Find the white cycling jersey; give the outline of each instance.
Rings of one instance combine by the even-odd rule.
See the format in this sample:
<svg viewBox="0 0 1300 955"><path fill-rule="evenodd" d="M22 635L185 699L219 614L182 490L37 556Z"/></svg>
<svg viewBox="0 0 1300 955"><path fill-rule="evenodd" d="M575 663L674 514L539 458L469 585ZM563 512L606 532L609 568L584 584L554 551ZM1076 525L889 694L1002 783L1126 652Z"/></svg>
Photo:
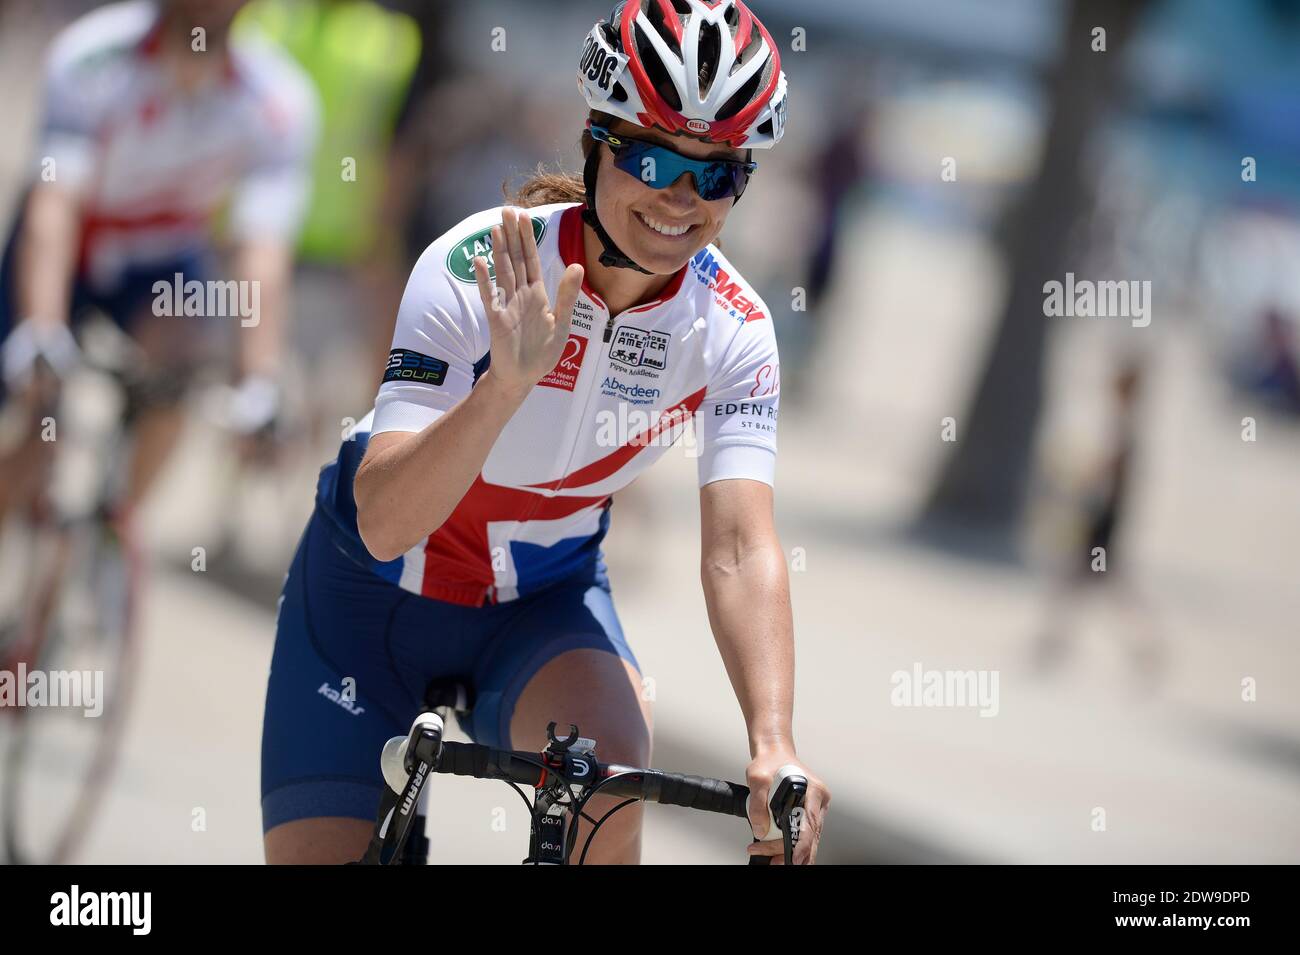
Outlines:
<svg viewBox="0 0 1300 955"><path fill-rule="evenodd" d="M226 45L220 79L206 88L183 94L159 63L162 15L156 3L133 0L102 7L73 22L55 39L47 58L38 175L77 192L84 206L80 275L95 288L111 288L126 269L161 263L209 246L214 218L229 204L228 229L233 238L294 238L310 197L310 161L319 120L319 105L309 78L292 60L265 41L233 36Z"/></svg>
<svg viewBox="0 0 1300 955"><path fill-rule="evenodd" d="M655 299L614 316L585 282L573 311L571 333L558 363L536 385L503 430L472 487L444 525L396 561L380 563L367 555L357 533L351 484L371 434L422 431L467 396L490 362L490 333L471 266L474 255L491 255L489 229L502 220L499 207L471 216L433 243L416 264L400 307L389 361L373 410L344 441L338 459L323 470L318 495L319 506L341 532L341 545L385 578L414 593L470 606L513 599L599 560L599 543L607 528L611 495L631 483L694 423L700 485L736 477L773 483L779 392L777 347L770 312L714 245L699 252ZM567 265L584 262L582 206L548 205L530 210L546 287L552 301Z"/></svg>

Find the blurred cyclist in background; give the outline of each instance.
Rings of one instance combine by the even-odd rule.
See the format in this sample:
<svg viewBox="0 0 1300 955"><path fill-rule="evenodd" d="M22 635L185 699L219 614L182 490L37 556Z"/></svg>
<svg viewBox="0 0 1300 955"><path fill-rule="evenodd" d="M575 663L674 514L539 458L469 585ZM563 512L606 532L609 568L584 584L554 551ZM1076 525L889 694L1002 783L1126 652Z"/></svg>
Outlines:
<svg viewBox="0 0 1300 955"><path fill-rule="evenodd" d="M250 38L229 39L230 24L244 0L138 0L101 7L70 25L55 40L47 58L44 104L34 178L5 247L0 273L1 400L32 405L50 397L38 383L67 374L78 362L77 322L91 310L107 316L138 345L129 398L135 443L121 510L128 514L156 477L181 428L179 401L215 324L236 327L238 347L234 419L250 435L273 423L280 403L277 383L294 242L310 191L310 162L317 123L316 98L302 72L273 46ZM1 461L0 513L33 490L42 468L40 442L27 442ZM232 300L242 305L239 315L173 314L195 282L244 282ZM232 249L229 266L217 271L218 225ZM211 286L203 286L199 303L212 303Z"/></svg>

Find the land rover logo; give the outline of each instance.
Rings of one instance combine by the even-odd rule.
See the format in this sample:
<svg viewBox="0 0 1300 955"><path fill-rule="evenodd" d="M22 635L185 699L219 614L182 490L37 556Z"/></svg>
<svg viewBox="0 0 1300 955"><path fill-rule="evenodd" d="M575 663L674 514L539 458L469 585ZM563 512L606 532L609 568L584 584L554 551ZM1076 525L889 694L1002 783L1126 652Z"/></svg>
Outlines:
<svg viewBox="0 0 1300 955"><path fill-rule="evenodd" d="M481 255L487 258L490 276L495 278L491 241L491 226L469 236L452 248L448 255L446 262L447 269L457 280L469 284L476 284L473 268L473 259ZM532 221L535 240L540 244L546 229L547 221L539 217L533 217Z"/></svg>
<svg viewBox="0 0 1300 955"><path fill-rule="evenodd" d="M699 119L691 119L686 122L686 128L690 131L696 133L708 133L711 128L711 124L707 121Z"/></svg>

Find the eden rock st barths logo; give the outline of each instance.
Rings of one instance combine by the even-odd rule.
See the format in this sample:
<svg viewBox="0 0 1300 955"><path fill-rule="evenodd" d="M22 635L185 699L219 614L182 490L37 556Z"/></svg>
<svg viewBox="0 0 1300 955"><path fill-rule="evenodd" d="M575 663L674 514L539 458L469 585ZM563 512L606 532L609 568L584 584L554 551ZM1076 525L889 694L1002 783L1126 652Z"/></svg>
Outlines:
<svg viewBox="0 0 1300 955"><path fill-rule="evenodd" d="M446 261L446 268L456 279L467 284L476 284L473 268L473 259L479 256L484 256L488 264L489 276L495 280L494 258L492 253L491 226L472 234L454 246L448 254ZM532 222L535 241L540 243L547 227L546 220L539 217L533 217Z"/></svg>

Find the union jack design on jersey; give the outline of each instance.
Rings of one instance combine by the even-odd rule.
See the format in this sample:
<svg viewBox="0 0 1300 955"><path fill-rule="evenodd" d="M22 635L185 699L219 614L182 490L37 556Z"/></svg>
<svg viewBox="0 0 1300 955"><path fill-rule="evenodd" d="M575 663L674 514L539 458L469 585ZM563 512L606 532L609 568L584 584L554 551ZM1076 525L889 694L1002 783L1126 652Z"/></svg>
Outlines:
<svg viewBox="0 0 1300 955"><path fill-rule="evenodd" d="M471 217L434 242L416 264L399 311L392 347L405 366L435 369L421 378L392 376L379 387L375 408L348 435L337 459L322 470L317 503L333 525L341 547L386 579L422 596L470 606L513 599L600 561L600 543L609 526L611 495L630 483L694 425L700 485L735 477L773 483L779 393L775 334L766 306L713 245L675 275L657 299L612 316L599 296L585 284L574 310L570 341L556 367L539 382L503 430L477 479L445 524L397 560L379 563L366 552L357 532L352 482L371 435L392 431L420 432L461 401L490 366L490 335L477 290L457 275L456 250L502 218L499 207ZM567 264L583 261L581 205L552 205L532 209L545 283L552 298ZM751 320L737 320L738 300Z"/></svg>

